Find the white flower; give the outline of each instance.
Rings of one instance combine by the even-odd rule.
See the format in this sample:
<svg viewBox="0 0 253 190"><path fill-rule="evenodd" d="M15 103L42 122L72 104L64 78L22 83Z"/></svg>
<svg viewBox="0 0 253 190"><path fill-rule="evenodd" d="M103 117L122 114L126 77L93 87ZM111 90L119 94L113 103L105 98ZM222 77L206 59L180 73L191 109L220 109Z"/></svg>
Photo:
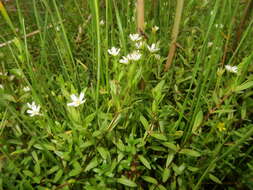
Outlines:
<svg viewBox="0 0 253 190"><path fill-rule="evenodd" d="M40 106L38 105L37 107L34 101L30 104L31 103L27 103L27 107L28 106L30 110L27 110L27 113L30 114L31 118L32 117L36 115L42 115L38 112L40 112Z"/></svg>
<svg viewBox="0 0 253 190"><path fill-rule="evenodd" d="M6 72L0 72L0 75L5 76L7 76L8 73Z"/></svg>
<svg viewBox="0 0 253 190"><path fill-rule="evenodd" d="M84 94L85 93L81 92L79 97L78 97L74 94L73 94L70 96L72 100L72 102L71 103L67 103L67 106L77 107L82 104L87 100L85 99L84 98Z"/></svg>
<svg viewBox="0 0 253 190"><path fill-rule="evenodd" d="M108 50L108 53L112 55L113 56L117 56L119 54L120 50L120 48L118 48L112 47L112 48Z"/></svg>
<svg viewBox="0 0 253 190"><path fill-rule="evenodd" d="M25 86L23 89L24 92L26 92L30 91L30 87L29 86Z"/></svg>
<svg viewBox="0 0 253 190"><path fill-rule="evenodd" d="M140 53L138 52L140 51L136 51L132 52L132 53L127 55L127 58L128 60L137 61L141 58L142 54Z"/></svg>
<svg viewBox="0 0 253 190"><path fill-rule="evenodd" d="M137 33L135 34L130 34L129 36L132 41L137 41L141 40L141 36Z"/></svg>
<svg viewBox="0 0 253 190"><path fill-rule="evenodd" d="M206 46L211 47L213 44L213 42L208 42L208 45Z"/></svg>
<svg viewBox="0 0 253 190"><path fill-rule="evenodd" d="M222 29L224 26L223 24L215 24L215 27L218 28Z"/></svg>
<svg viewBox="0 0 253 190"><path fill-rule="evenodd" d="M105 24L104 20L101 20L99 24L102 26Z"/></svg>
<svg viewBox="0 0 253 190"><path fill-rule="evenodd" d="M120 63L124 64L128 64L129 63L129 59L125 56L123 56L122 59L119 60Z"/></svg>
<svg viewBox="0 0 253 190"><path fill-rule="evenodd" d="M226 65L225 68L228 72L237 73L238 72L238 68L239 67L235 66Z"/></svg>
<svg viewBox="0 0 253 190"><path fill-rule="evenodd" d="M4 89L3 85L1 83L0 85L0 89Z"/></svg>
<svg viewBox="0 0 253 190"><path fill-rule="evenodd" d="M153 44L150 45L152 46L147 45L148 50L152 53L159 51L160 49L157 44L153 43Z"/></svg>
<svg viewBox="0 0 253 190"><path fill-rule="evenodd" d="M159 27L158 26L154 26L153 28L152 26L152 32L154 32L154 33L158 31L159 29Z"/></svg>
<svg viewBox="0 0 253 190"><path fill-rule="evenodd" d="M140 42L136 42L135 45L135 46L137 49L141 49L143 46L144 44L141 40Z"/></svg>

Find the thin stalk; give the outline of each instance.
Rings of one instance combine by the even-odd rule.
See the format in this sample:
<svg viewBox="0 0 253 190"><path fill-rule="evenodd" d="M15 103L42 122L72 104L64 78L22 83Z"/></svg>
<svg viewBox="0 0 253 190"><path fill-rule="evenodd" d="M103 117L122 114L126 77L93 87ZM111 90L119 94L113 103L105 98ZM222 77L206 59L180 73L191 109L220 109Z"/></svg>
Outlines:
<svg viewBox="0 0 253 190"><path fill-rule="evenodd" d="M171 65L176 51L176 47L177 39L179 32L179 28L181 20L183 8L184 2L184 0L178 0L177 2L176 13L173 27L172 34L171 39L172 37L172 39L169 51L167 60L165 66L164 71L167 72Z"/></svg>
<svg viewBox="0 0 253 190"><path fill-rule="evenodd" d="M97 64L97 80L96 97L96 112L98 112L99 98L100 81L101 65L101 41L100 34L99 19L99 15L98 2L97 0L93 0L94 6L95 19L96 29L97 45L97 58L96 56Z"/></svg>
<svg viewBox="0 0 253 190"><path fill-rule="evenodd" d="M138 32L142 34L144 31L144 0L137 0L137 28Z"/></svg>

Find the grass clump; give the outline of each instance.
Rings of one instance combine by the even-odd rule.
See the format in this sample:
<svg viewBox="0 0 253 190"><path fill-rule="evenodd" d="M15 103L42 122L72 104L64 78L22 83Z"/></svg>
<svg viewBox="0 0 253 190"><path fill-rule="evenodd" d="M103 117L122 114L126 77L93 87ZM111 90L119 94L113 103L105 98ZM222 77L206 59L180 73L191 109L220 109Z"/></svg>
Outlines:
<svg viewBox="0 0 253 190"><path fill-rule="evenodd" d="M0 82L0 189L36 189L40 190L53 189L161 189L253 189L253 152L252 145L253 127L252 123L253 105L252 89L253 85L252 70L252 20L248 19L240 41L234 50L234 39L236 39L236 28L246 4L236 0L196 1L198 0L185 1L177 41L177 51L168 72L164 72L176 6L176 2L163 0L145 1L145 30L140 34L136 34L136 2L132 0L110 0L98 1L68 0L61 2L54 0L27 1L17 0L0 4L1 17Z"/></svg>

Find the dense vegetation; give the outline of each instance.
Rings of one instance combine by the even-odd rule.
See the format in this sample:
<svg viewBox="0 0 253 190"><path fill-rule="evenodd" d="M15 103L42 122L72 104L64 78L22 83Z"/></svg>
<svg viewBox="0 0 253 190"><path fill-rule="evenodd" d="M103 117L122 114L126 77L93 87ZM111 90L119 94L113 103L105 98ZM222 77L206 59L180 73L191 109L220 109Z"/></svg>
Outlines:
<svg viewBox="0 0 253 190"><path fill-rule="evenodd" d="M253 20L247 12L248 1L234 0L193 0L185 1L178 35L176 52L171 66L165 73L164 68L169 50L177 2L173 0L145 0L145 30L139 35L137 31L135 0L10 0L0 2L0 164L0 190L24 189L48 190L115 189L157 189L161 190L215 189L242 190L253 189L253 90L253 75L252 26Z"/></svg>

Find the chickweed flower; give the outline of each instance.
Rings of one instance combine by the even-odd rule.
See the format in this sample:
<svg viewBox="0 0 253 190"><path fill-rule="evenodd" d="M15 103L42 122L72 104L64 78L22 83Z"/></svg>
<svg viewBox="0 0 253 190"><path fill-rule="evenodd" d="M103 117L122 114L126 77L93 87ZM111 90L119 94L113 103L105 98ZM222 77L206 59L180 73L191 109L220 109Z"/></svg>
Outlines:
<svg viewBox="0 0 253 190"><path fill-rule="evenodd" d="M152 46L147 45L148 50L152 53L154 53L160 50L160 49L157 44L153 43L153 44L150 45Z"/></svg>
<svg viewBox="0 0 253 190"><path fill-rule="evenodd" d="M38 112L40 112L40 106L39 105L37 106L34 101L30 104L31 103L27 103L27 105L29 109L28 111L27 109L27 113L32 117L38 115L42 115Z"/></svg>
<svg viewBox="0 0 253 190"><path fill-rule="evenodd" d="M105 23L104 20L100 20L100 23L99 23L102 27Z"/></svg>
<svg viewBox="0 0 253 190"><path fill-rule="evenodd" d="M72 107L77 107L82 104L85 103L86 99L84 99L84 94L82 91L79 96L79 97L74 94L73 94L70 96L72 101L71 103L67 103L67 106Z"/></svg>
<svg viewBox="0 0 253 190"><path fill-rule="evenodd" d="M155 33L159 30L159 27L157 26L153 26L152 28L152 32Z"/></svg>
<svg viewBox="0 0 253 190"><path fill-rule="evenodd" d="M119 60L120 63L124 64L128 64L129 63L129 59L125 56L123 56L122 59Z"/></svg>
<svg viewBox="0 0 253 190"><path fill-rule="evenodd" d="M140 35L137 33L135 34L130 34L129 36L131 40L135 42L138 41L142 39Z"/></svg>
<svg viewBox="0 0 253 190"><path fill-rule="evenodd" d="M26 92L30 91L30 87L29 86L25 86L23 89L24 92Z"/></svg>
<svg viewBox="0 0 253 190"><path fill-rule="evenodd" d="M138 51L136 51L132 52L132 53L127 55L127 58L128 60L137 61L141 58L142 54Z"/></svg>
<svg viewBox="0 0 253 190"><path fill-rule="evenodd" d="M238 73L238 68L239 67L235 66L226 65L225 68L228 72L234 73Z"/></svg>
<svg viewBox="0 0 253 190"><path fill-rule="evenodd" d="M112 55L113 56L117 56L119 54L120 50L120 48L118 48L112 47L112 48L108 50L108 53Z"/></svg>

